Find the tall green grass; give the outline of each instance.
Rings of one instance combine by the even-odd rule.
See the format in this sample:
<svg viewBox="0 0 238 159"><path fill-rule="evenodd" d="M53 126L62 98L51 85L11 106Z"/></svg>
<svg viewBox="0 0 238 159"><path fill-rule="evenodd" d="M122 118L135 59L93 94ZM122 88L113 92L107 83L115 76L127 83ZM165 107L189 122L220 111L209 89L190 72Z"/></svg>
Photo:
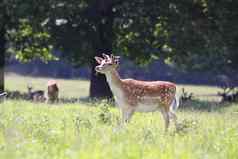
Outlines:
<svg viewBox="0 0 238 159"><path fill-rule="evenodd" d="M164 124L159 112L149 113L136 113L129 124L124 127L119 127L118 124L120 119L119 112L116 108L108 107L108 104L102 102L96 103L86 106L82 104L68 104L50 105L33 103L22 101L7 101L0 106L0 159L92 159L96 158L135 159L141 158L146 159L226 159L236 159L238 155L238 105L233 105L213 112L188 110L179 110L177 113L180 124L180 129L176 131L175 127L171 126L168 133L164 133Z"/></svg>
<svg viewBox="0 0 238 159"><path fill-rule="evenodd" d="M186 85L178 85L179 89L183 88L187 91L195 94L197 100L186 103L186 107L178 110L177 114L179 121L179 128L176 130L172 123L168 133L164 133L164 122L159 112L149 113L135 113L130 123L123 127L119 126L121 117L118 109L105 102L65 104L51 105L21 101L7 101L0 105L0 159L82 159L106 158L125 159L139 159L137 158L149 159L236 159L238 155L238 104L224 106L217 104L217 98L202 96L208 94L216 94L219 89L215 87ZM27 84L31 83L35 89L45 89L48 78L25 77L17 75L5 74L5 83L6 89L13 91L15 90L25 92ZM58 79L61 97L88 97L89 81L77 79L72 80Z"/></svg>

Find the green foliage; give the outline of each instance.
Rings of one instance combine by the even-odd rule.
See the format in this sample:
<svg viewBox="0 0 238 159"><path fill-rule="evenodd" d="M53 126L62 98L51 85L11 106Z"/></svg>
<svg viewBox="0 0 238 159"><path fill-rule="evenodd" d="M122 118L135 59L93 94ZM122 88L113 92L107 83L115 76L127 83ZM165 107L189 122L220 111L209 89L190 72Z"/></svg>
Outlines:
<svg viewBox="0 0 238 159"><path fill-rule="evenodd" d="M185 1L170 1L168 5L170 7L166 9L168 9L170 13L167 14L166 27L169 36L168 45L172 48L173 52L172 57L173 57L173 61L183 68L185 69L204 70L208 69L218 71L224 71L227 69L232 69L237 68L237 60L236 56L233 52L237 52L237 48L235 48L233 43L238 36L235 30L237 30L237 21L235 20L237 17L237 10L235 9L238 5L237 1L206 1L202 0L194 1Z"/></svg>
<svg viewBox="0 0 238 159"><path fill-rule="evenodd" d="M57 58L52 55L53 43L51 37L49 33L42 23L44 19L44 15L46 7L42 7L45 3L43 0L40 4L38 1L29 1L27 0L23 2L19 0L8 0L10 1L3 0L0 5L0 22L1 20L0 30L3 31L3 35L2 39L6 39L8 43L7 44L7 53L6 57L12 56L22 62L27 62L30 60L37 58L42 60L46 62L49 60L56 60ZM0 43L1 47L6 44Z"/></svg>
<svg viewBox="0 0 238 159"><path fill-rule="evenodd" d="M50 34L44 30L40 31L33 28L30 24L28 20L21 20L19 26L20 27L16 30L12 30L7 33L9 33L9 37L11 48L12 49L9 49L12 54L15 54L16 59L17 59L22 62L27 62L32 59L37 58L41 59L43 61L54 60L58 59L51 54L53 46L51 45L50 44Z"/></svg>
<svg viewBox="0 0 238 159"><path fill-rule="evenodd" d="M233 43L237 37L235 30L237 30L237 21L233 19L237 18L237 10L235 10L238 4L234 1L218 1L220 2L199 0L197 1L176 1L172 0L168 1L142 1L144 0L136 2L126 2L117 8L122 15L115 20L115 28L117 37L115 50L120 50L130 57L140 63L146 63L150 61L155 57L155 59L160 58L171 61L186 70L190 69L195 70L204 70L208 69L218 71L223 71L227 69L237 67L236 56L237 49Z"/></svg>
<svg viewBox="0 0 238 159"><path fill-rule="evenodd" d="M24 1L24 3L18 0L4 1L0 6L0 19L5 25L10 32L17 32L15 38L11 39L17 49L17 57L19 60L26 61L34 57L39 57L44 60L54 58L49 53L51 49L50 45L54 44L56 48L63 50L63 59L68 61L77 66L92 63L91 58L103 50L112 50L116 54L123 54L141 64L146 64L155 59L161 58L172 63L176 64L185 70L190 69L197 70L212 69L216 71L222 71L232 68L237 68L237 31L237 12L238 2L229 0L231 1L222 0L218 2L213 0L209 1L205 0L184 0L180 1L172 0L167 1L155 0L126 1L120 0L105 0L101 3L95 0L89 1L66 1L62 0L58 1L54 0L50 1ZM26 19L31 24L22 24L21 19ZM29 41L25 42L26 38Z"/></svg>
<svg viewBox="0 0 238 159"><path fill-rule="evenodd" d="M126 55L140 64L146 64L150 62L154 57L162 57L166 52L161 51L162 47L166 45L167 35L166 29L164 25L163 17L160 16L161 5L163 2L153 0L147 1L143 1L134 2L126 2L116 8L119 10L117 11L120 16L116 18L114 28L116 33L116 40L114 48L119 51Z"/></svg>

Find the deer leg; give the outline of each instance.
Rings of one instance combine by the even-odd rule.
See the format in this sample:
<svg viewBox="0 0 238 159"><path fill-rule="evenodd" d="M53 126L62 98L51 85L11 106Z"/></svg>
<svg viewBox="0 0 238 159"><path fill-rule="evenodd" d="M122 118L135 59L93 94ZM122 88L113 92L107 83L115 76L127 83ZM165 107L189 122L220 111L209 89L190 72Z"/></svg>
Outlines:
<svg viewBox="0 0 238 159"><path fill-rule="evenodd" d="M170 119L169 114L169 112L162 108L161 111L162 115L164 119L165 125L165 132L169 131L168 130L169 125L170 121L169 117Z"/></svg>
<svg viewBox="0 0 238 159"><path fill-rule="evenodd" d="M177 121L177 117L175 113L171 111L169 113L170 117L173 121L175 125L176 129L178 125Z"/></svg>
<svg viewBox="0 0 238 159"><path fill-rule="evenodd" d="M122 119L123 123L128 123L130 120L134 112L134 111L135 110L131 109L127 108L129 109L122 109Z"/></svg>

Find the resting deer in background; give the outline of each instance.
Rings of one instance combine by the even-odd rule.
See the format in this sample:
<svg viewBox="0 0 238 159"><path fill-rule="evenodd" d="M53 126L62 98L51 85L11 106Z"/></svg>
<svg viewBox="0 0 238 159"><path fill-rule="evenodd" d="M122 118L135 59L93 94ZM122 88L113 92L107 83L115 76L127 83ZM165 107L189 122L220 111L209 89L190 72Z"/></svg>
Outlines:
<svg viewBox="0 0 238 159"><path fill-rule="evenodd" d="M179 105L178 99L176 97L176 86L174 83L162 81L142 81L131 79L121 79L117 71L117 67L119 66L119 57L117 56L103 54L103 58L99 57L95 57L95 59L99 65L95 67L96 72L100 73L105 74L108 83L115 98L115 100L121 110L123 123L129 122L129 121L135 111L142 112L151 112L155 111L160 110L163 116L165 123L165 130L166 132L169 126L170 120L172 118L177 128L177 118L174 111Z"/></svg>
<svg viewBox="0 0 238 159"><path fill-rule="evenodd" d="M46 102L48 103L51 103L58 102L59 89L56 81L54 80L49 80L47 84L47 89L46 100L47 98Z"/></svg>
<svg viewBox="0 0 238 159"><path fill-rule="evenodd" d="M7 95L7 93L6 92L2 92L1 94L0 92L0 102L2 102Z"/></svg>
<svg viewBox="0 0 238 159"><path fill-rule="evenodd" d="M45 100L44 95L44 91L42 90L35 90L34 92L32 86L28 84L27 86L28 90L29 99L35 102L43 102Z"/></svg>
<svg viewBox="0 0 238 159"><path fill-rule="evenodd" d="M4 97L7 96L7 93L5 92L1 93L0 92L0 97Z"/></svg>

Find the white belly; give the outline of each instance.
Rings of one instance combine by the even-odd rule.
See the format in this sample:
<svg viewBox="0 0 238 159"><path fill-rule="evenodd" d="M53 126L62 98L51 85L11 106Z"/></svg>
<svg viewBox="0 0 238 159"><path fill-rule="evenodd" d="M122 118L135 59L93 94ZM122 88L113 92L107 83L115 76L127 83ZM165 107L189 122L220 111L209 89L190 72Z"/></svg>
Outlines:
<svg viewBox="0 0 238 159"><path fill-rule="evenodd" d="M157 104L151 104L139 103L136 107L136 111L139 112L153 112L158 110L159 109L159 105Z"/></svg>
<svg viewBox="0 0 238 159"><path fill-rule="evenodd" d="M135 106L131 106L127 103L125 101L127 100L123 98L123 96L120 97L115 97L115 99L116 103L119 108L128 107L135 107L135 111L140 112L151 112L158 111L159 109L159 104L157 98L153 98L155 99L149 97L145 97L143 98L145 99L140 102Z"/></svg>

